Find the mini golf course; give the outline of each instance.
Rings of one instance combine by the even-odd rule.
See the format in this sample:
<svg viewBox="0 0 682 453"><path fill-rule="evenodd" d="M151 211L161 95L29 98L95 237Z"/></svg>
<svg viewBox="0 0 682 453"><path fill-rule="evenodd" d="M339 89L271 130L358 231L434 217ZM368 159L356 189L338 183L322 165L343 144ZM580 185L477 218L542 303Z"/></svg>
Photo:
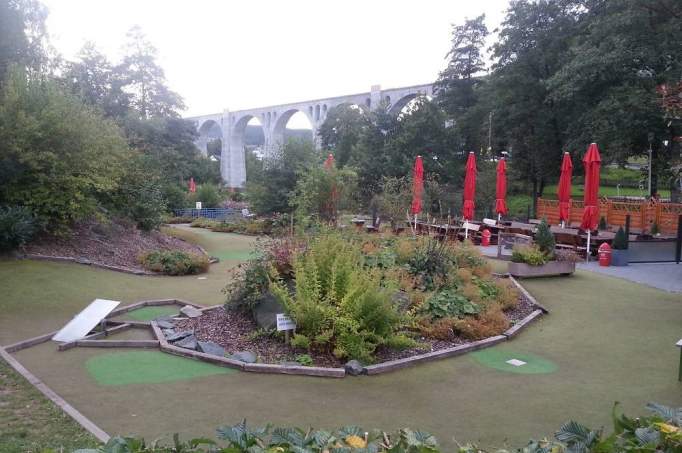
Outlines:
<svg viewBox="0 0 682 453"><path fill-rule="evenodd" d="M187 435L212 435L218 425L235 423L245 418L253 425L270 423L328 428L351 424L388 429L410 426L434 433L448 450L457 442L474 441L486 446L523 445L529 437L549 435L570 417L594 427L610 424L607 414L614 401L621 401L627 413L639 414L647 400L674 406L682 406L682 383L677 381L678 349L673 345L682 335L682 296L579 270L573 277L529 280L522 283L550 312L513 340L486 350L378 376L336 380L299 376L263 375L239 372L154 351L78 348L58 353L54 344L47 343L15 353L17 359L87 417L111 434L140 434L149 439L178 432ZM0 344L4 345L57 329L96 297L132 302L152 298L182 298L206 305L222 303L228 268L247 258L254 238L183 228L178 233L201 244L210 254L221 257L221 263L212 266L204 281L191 277L140 277L71 264L23 261L0 261L0 307ZM129 319L155 317L158 306L128 312Z"/></svg>

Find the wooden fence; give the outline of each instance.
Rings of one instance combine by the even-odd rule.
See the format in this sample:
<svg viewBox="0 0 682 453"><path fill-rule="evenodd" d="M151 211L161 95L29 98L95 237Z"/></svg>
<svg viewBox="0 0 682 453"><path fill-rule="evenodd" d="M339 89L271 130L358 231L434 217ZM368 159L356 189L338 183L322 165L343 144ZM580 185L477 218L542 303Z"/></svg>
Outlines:
<svg viewBox="0 0 682 453"><path fill-rule="evenodd" d="M658 225L660 232L666 234L677 234L678 219L682 212L682 204L677 203L653 202L648 200L640 201L620 201L603 198L600 201L600 217L604 217L608 225L615 226L625 226L625 217L630 214L630 227L633 232L649 231L654 222ZM536 208L536 217L540 219L544 218L551 224L559 224L559 200L538 198ZM583 200L571 200L569 211L569 217L568 224L581 223L582 219L584 204Z"/></svg>

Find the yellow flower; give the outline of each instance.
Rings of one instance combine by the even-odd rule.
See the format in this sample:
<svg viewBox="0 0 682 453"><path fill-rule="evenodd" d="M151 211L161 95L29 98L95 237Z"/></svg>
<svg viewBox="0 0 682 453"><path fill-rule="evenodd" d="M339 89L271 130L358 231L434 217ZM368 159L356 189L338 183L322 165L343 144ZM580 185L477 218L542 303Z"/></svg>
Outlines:
<svg viewBox="0 0 682 453"><path fill-rule="evenodd" d="M680 428L673 425L667 424L662 422L658 422L654 424L659 427L660 431L666 434L670 434L679 432Z"/></svg>
<svg viewBox="0 0 682 453"><path fill-rule="evenodd" d="M364 448L367 446L367 442L363 439L360 437L356 435L350 435L344 439L346 443L350 446L354 448Z"/></svg>

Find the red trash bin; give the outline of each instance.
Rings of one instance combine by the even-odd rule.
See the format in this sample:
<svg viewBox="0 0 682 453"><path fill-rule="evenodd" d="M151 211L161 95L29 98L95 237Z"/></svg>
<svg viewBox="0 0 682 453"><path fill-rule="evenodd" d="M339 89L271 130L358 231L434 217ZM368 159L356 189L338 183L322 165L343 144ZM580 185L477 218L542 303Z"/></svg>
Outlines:
<svg viewBox="0 0 682 453"><path fill-rule="evenodd" d="M610 266L611 261L611 257L612 251L610 245L605 242L600 245L598 249L599 263L600 266L605 267Z"/></svg>
<svg viewBox="0 0 682 453"><path fill-rule="evenodd" d="M482 237L481 241L481 245L484 246L489 246L490 244L491 237L491 233L489 229L484 229L481 234Z"/></svg>

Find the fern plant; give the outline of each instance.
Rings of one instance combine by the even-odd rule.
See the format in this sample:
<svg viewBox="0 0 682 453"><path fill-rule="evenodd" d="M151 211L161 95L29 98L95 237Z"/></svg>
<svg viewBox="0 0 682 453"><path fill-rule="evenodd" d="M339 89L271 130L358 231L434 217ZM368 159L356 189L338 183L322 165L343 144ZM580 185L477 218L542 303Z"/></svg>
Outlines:
<svg viewBox="0 0 682 453"><path fill-rule="evenodd" d="M390 296L386 289L382 288L379 276L362 268L363 258L358 248L335 233L327 233L315 239L308 250L297 254L294 259L295 291L291 292L282 282L272 281L271 290L297 325L297 344L331 350L338 358L350 358L368 362L373 361L373 354L378 346L389 343L401 323L401 318L390 301Z"/></svg>

